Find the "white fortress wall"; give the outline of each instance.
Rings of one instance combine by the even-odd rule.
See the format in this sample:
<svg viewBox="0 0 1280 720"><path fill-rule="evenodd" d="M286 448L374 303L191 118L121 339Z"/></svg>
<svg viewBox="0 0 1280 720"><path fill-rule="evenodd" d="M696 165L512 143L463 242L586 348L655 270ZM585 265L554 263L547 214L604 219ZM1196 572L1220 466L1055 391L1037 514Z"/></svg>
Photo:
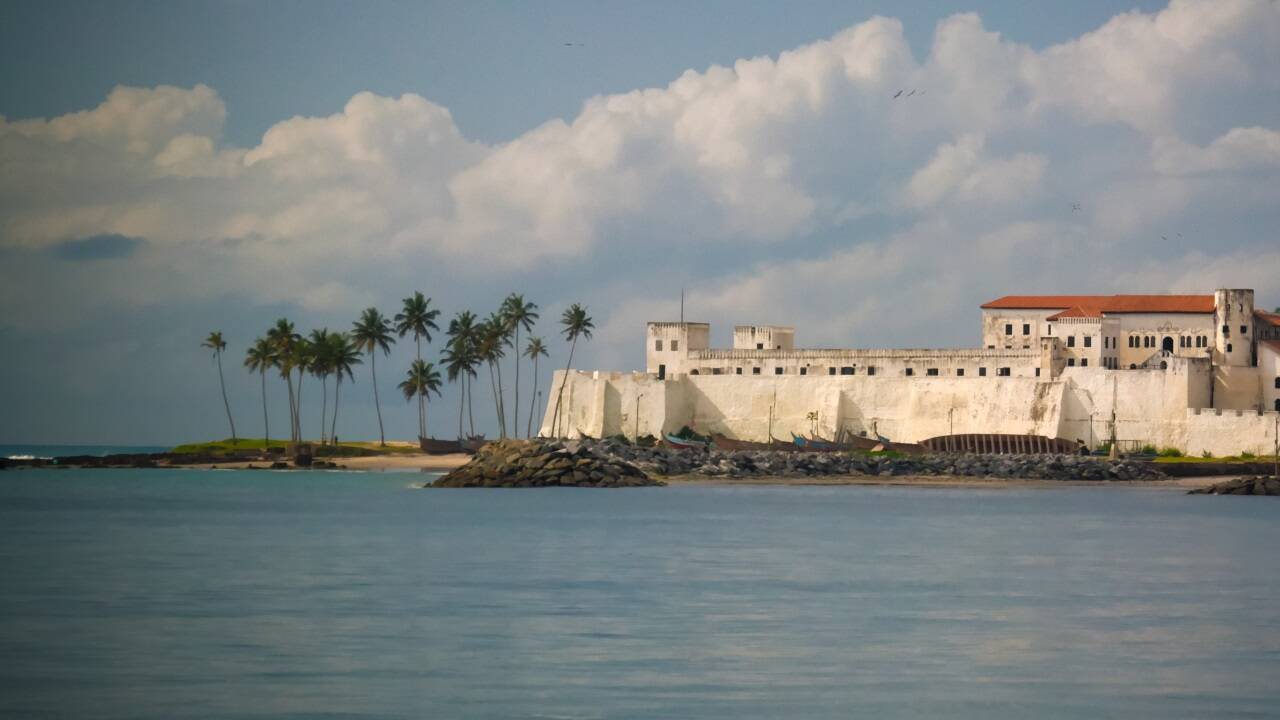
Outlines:
<svg viewBox="0 0 1280 720"><path fill-rule="evenodd" d="M1227 410L1203 408L1195 408L1187 411L1186 423L1187 431L1187 442L1184 451L1190 455L1197 456L1207 451L1216 457L1236 456L1246 451L1258 455L1270 455L1274 450L1277 417L1280 413L1273 411Z"/></svg>

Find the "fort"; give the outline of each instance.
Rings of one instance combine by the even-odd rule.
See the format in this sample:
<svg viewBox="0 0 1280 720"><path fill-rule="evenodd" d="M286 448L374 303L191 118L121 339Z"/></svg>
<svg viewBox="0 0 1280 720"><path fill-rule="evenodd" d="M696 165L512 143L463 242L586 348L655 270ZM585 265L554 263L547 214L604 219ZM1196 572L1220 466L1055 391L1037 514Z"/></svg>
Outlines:
<svg viewBox="0 0 1280 720"><path fill-rule="evenodd" d="M912 442L945 435L972 433L1030 434L1072 439L1093 448L1113 439L1123 448L1148 445L1216 456L1272 453L1280 407L1280 315L1256 310L1252 289L1223 289L1204 295L1005 296L981 305L981 346L957 349L844 349L796 348L793 327L770 325L736 325L731 348L711 348L709 323L649 322L646 331L645 372L556 371L549 398L565 388L557 416L555 401L549 402L541 427L542 436L659 436L686 426L743 440L789 439L791 433L835 438L849 434Z"/></svg>

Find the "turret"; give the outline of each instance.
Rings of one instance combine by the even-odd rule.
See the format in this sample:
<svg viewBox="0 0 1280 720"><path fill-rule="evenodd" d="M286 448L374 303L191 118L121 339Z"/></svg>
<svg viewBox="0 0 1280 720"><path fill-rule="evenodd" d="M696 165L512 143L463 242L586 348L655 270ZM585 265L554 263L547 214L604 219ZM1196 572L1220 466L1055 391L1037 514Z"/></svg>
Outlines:
<svg viewBox="0 0 1280 720"><path fill-rule="evenodd" d="M1219 365L1228 366L1247 367L1253 364L1253 310L1254 294L1253 289L1220 289L1215 291L1215 331L1214 362Z"/></svg>
<svg viewBox="0 0 1280 720"><path fill-rule="evenodd" d="M709 349L710 324L704 323L661 322L648 322L647 326L646 339L646 372L663 377L670 373L681 373L686 371L687 358L690 351Z"/></svg>

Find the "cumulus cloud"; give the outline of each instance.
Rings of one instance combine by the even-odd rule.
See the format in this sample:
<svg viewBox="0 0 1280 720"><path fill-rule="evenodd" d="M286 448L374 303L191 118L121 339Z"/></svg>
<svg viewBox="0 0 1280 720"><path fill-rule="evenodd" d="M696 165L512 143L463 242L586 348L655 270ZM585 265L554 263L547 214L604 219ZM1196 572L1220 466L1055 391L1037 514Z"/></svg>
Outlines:
<svg viewBox="0 0 1280 720"><path fill-rule="evenodd" d="M482 277L537 283L529 268L556 275L555 298L593 293L619 306L663 311L645 296L699 280L696 296L722 316L820 317L836 330L829 340L897 340L900 336L867 323L886 307L942 302L911 317L944 329L971 311L967 303L1006 291L1107 290L1136 279L1125 271L1158 256L1193 257L1207 239L1230 250L1256 245L1258 228L1275 226L1280 152L1276 67L1280 65L1280 6L1263 0L1175 3L1159 13L1126 13L1070 42L1037 51L985 28L977 15L960 14L940 21L926 57L914 57L898 20L877 17L800 48L682 74L663 87L587 99L576 118L550 121L498 147L469 141L445 107L412 94L394 98L360 92L331 116L282 119L252 147L231 147L220 138L227 109L211 87L115 88L98 107L46 120L0 121L0 248L31 251L97 236L146 237L129 262L170 278L141 295L123 285L110 296L124 303L233 294L255 301L318 308L382 297L386 288L427 279L465 294ZM35 304L41 285L16 281Z"/></svg>

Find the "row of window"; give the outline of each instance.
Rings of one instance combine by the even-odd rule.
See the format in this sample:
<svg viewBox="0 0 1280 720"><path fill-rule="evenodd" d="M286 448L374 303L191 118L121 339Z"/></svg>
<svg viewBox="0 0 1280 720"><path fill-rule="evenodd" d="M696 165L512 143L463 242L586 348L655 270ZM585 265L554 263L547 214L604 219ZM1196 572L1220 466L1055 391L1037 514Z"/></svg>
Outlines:
<svg viewBox="0 0 1280 720"><path fill-rule="evenodd" d="M669 341L669 349L672 351L678 351L679 345L679 341L674 339ZM655 351L663 351L663 339L655 339Z"/></svg>
<svg viewBox="0 0 1280 720"><path fill-rule="evenodd" d="M1005 324L1005 332L1006 336L1012 336L1014 325L1009 323ZM1024 323L1022 326L1022 335L1026 336L1030 335L1031 325Z"/></svg>
<svg viewBox="0 0 1280 720"><path fill-rule="evenodd" d="M1224 337L1229 337L1230 333L1230 327L1224 324L1222 327L1222 333ZM1244 335L1248 333L1248 325L1240 325L1240 334Z"/></svg>
<svg viewBox="0 0 1280 720"><path fill-rule="evenodd" d="M856 375L856 366L846 366L838 368L831 365L828 369L828 375ZM1011 368L1006 367L997 368L997 376L1011 376ZM877 373L877 368L873 366L868 366L863 369L866 375L874 377ZM925 376L939 376L941 371L937 368L927 368ZM762 367L751 367L751 375L762 375ZM774 367L774 375L785 375L785 367ZM987 367L978 367L978 374L981 378L987 376ZM710 372L714 375L724 374L725 368L712 368ZM958 377L965 377L965 368L957 368L954 373ZM915 376L914 368L909 367L904 370L905 376ZM801 366L798 370L799 375L807 375L809 368ZM744 367L736 367L733 374L740 375L744 374ZM689 374L694 375L700 374L699 369L692 369Z"/></svg>

